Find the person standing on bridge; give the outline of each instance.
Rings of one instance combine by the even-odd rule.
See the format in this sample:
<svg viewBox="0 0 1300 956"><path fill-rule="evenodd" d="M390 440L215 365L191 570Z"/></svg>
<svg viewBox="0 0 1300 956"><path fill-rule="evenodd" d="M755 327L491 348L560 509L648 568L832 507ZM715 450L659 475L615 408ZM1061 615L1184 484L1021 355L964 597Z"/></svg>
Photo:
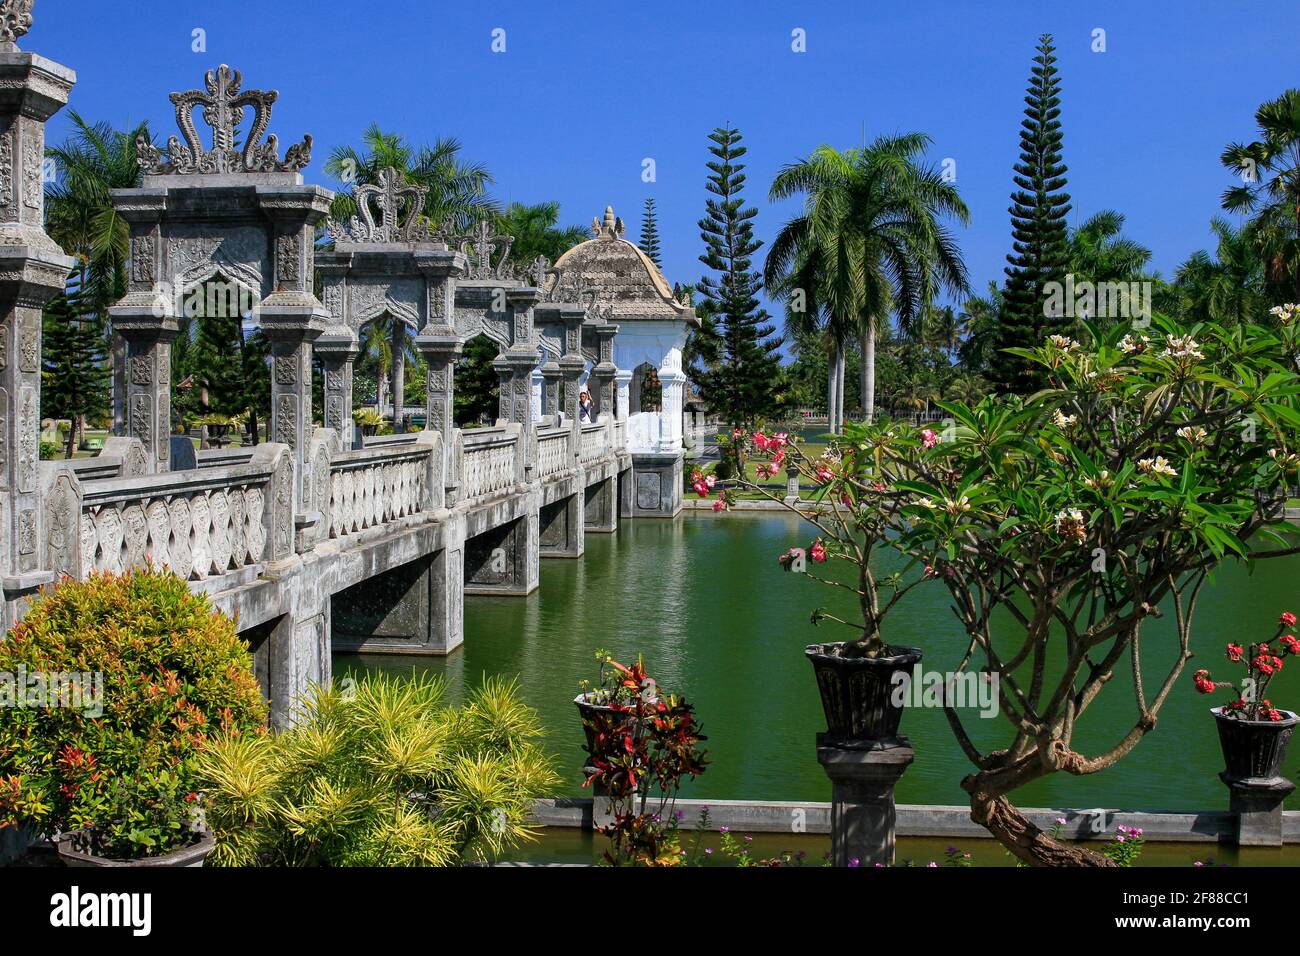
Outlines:
<svg viewBox="0 0 1300 956"><path fill-rule="evenodd" d="M581 423L591 423L594 419L594 407L590 393L585 389L580 392L579 401L579 418Z"/></svg>

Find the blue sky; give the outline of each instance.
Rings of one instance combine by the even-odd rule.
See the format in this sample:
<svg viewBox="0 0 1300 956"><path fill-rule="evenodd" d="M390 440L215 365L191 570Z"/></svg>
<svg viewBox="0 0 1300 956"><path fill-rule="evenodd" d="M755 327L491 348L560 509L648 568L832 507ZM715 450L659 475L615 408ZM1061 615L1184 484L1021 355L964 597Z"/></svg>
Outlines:
<svg viewBox="0 0 1300 956"><path fill-rule="evenodd" d="M1155 266L1168 276L1188 253L1209 243L1208 223L1230 178L1217 159L1227 141L1251 138L1257 104L1298 83L1295 37L1300 34L1300 5L1185 2L1056 4L1030 3L729 2L436 2L411 0L227 2L41 0L32 33L20 44L77 70L71 106L89 118L122 125L148 118L161 139L175 131L167 93L201 86L203 71L224 62L243 71L246 87L279 89L271 130L285 147L309 131L316 139L308 180L335 187L320 169L333 145L354 141L372 119L419 142L451 134L492 171L501 200L559 200L565 221L585 225L611 203L636 238L644 197L657 199L666 273L673 282L697 280L708 132L717 125L735 124L746 136L750 200L758 207L757 234L768 240L795 209L766 202L767 187L778 168L824 143L846 148L880 133L920 130L933 136L932 161L952 158L973 223L959 235L976 289L1001 276L1009 241L1008 197L1030 59L1039 33L1055 33L1062 76L1066 163L1077 216L1112 207L1127 215L1127 233L1153 249ZM52 142L66 135L66 120L57 116L49 128ZM795 29L806 31L806 53L790 49ZM653 158L658 180L642 182L642 162ZM206 53L192 51L194 29L206 31ZM1092 52L1093 30L1105 30L1106 52ZM505 53L491 51L495 29L505 30Z"/></svg>

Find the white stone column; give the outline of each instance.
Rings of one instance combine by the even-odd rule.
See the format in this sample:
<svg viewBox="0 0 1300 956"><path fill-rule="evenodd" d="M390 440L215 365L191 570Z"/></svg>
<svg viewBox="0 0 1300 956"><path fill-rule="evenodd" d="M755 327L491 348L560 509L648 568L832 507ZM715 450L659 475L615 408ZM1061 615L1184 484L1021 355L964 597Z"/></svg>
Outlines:
<svg viewBox="0 0 1300 956"><path fill-rule="evenodd" d="M534 423L541 421L543 416L543 377L540 365L532 370L530 381L530 398L532 410L532 419Z"/></svg>
<svg viewBox="0 0 1300 956"><path fill-rule="evenodd" d="M619 368L615 374L616 396L616 415L619 420L627 421L630 411L630 385L632 377L632 371Z"/></svg>
<svg viewBox="0 0 1300 956"><path fill-rule="evenodd" d="M685 386L687 378L681 367L681 350L674 347L667 353L658 373L662 390L660 441L660 450L664 452L673 452L682 450L682 432Z"/></svg>

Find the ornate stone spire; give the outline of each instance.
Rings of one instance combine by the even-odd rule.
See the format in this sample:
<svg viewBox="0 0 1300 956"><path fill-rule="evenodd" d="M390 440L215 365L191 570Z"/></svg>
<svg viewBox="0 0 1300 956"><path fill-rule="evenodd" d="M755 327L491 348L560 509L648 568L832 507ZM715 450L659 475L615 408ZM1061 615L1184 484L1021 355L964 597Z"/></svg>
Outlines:
<svg viewBox="0 0 1300 956"><path fill-rule="evenodd" d="M334 241L370 242L378 243L430 241L431 237L428 226L422 215L428 187L408 182L398 169L386 168L378 173L379 184L366 184L354 186L353 193L358 212L345 226L332 219L326 221L326 230ZM380 214L378 223L375 216L375 208ZM407 209L403 213L404 201Z"/></svg>
<svg viewBox="0 0 1300 956"><path fill-rule="evenodd" d="M271 134L262 142L271 118L272 107L278 96L277 91L242 90L242 73L224 64L205 74L205 89L171 93L169 98L175 107L177 124L185 139L184 144L175 136L168 138L167 161L163 160L160 150L142 137L137 141L137 161L148 175L218 174L260 172L295 172L306 166L310 160L312 137L307 134L302 142L289 148L283 161L279 158L278 138ZM204 149L194 123L193 110L201 105L203 121L212 129L212 149ZM236 131L248 107L255 113L242 150L235 149Z"/></svg>
<svg viewBox="0 0 1300 956"><path fill-rule="evenodd" d="M615 217L612 205L606 207L603 224L599 219L593 218L592 223L593 237L599 239L621 239L625 232L625 226L623 220Z"/></svg>
<svg viewBox="0 0 1300 956"><path fill-rule="evenodd" d="M33 22L32 11L35 0L0 0L0 49L16 50L16 41L28 32Z"/></svg>
<svg viewBox="0 0 1300 956"><path fill-rule="evenodd" d="M469 266L465 279L511 279L515 277L515 268L508 258L514 237L497 233L492 223L487 220L481 220L473 233L466 235L454 235L445 224L439 235L450 248L457 249L468 257Z"/></svg>

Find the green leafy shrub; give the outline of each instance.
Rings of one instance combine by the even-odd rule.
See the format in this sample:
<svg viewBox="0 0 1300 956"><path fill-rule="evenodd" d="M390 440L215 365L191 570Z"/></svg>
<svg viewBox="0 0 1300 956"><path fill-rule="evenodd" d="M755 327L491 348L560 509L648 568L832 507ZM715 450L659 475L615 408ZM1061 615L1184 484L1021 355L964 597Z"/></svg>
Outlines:
<svg viewBox="0 0 1300 956"><path fill-rule="evenodd" d="M728 457L723 457L718 462L714 468L713 473L716 479L724 481L730 480L736 476L736 472L732 460Z"/></svg>
<svg viewBox="0 0 1300 956"><path fill-rule="evenodd" d="M11 696L0 709L0 827L28 824L48 834L90 827L92 850L106 856L133 858L163 854L192 842L197 786L190 763L213 733L254 738L264 725L266 713L248 652L231 623L172 573L149 569L118 576L96 576L85 582L65 581L40 593L26 617L0 643L0 692ZM78 675L83 694L30 700L31 681L38 676L52 689L55 675Z"/></svg>
<svg viewBox="0 0 1300 956"><path fill-rule="evenodd" d="M199 770L205 781L207 818L218 839L210 863L237 866L435 866L490 859L536 834L530 822L533 801L559 782L538 741L543 733L536 712L522 703L514 683L488 679L460 709L443 704L444 684L438 679L373 677L351 686L320 687L311 695L295 728L273 736L234 735L217 742L200 760Z"/></svg>
<svg viewBox="0 0 1300 956"><path fill-rule="evenodd" d="M39 441L39 456L40 460L52 460L62 456L63 451L63 447L59 442L44 440Z"/></svg>

